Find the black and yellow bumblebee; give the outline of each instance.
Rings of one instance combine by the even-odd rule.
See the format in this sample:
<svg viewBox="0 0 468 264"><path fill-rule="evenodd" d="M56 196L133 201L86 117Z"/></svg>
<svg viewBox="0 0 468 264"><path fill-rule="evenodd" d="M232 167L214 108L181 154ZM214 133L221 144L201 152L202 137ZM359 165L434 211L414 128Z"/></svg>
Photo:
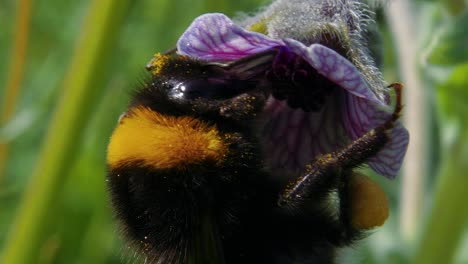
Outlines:
<svg viewBox="0 0 468 264"><path fill-rule="evenodd" d="M284 177L277 177L278 173L266 165L269 154L262 149L263 143L258 131L262 124L262 112L267 101L272 97L282 100L295 97L292 107L309 111L306 106L314 103L292 86L280 93L274 84L279 82L257 74L268 72L274 59L278 56L277 51L269 51L226 63L213 63L175 54L157 55L148 66L153 76L134 95L127 112L122 115L112 136L108 150L108 183L114 208L125 235L136 250L142 253L145 263L334 263L337 248L346 246L363 237L365 230L381 224L387 217L386 199L379 188L353 170L375 155L389 139L387 131L393 127L401 111L400 85L393 85L399 98L392 116L383 124L371 130L341 150L311 158L307 166ZM363 208L358 205L369 193L373 193ZM327 86L327 80L320 80Z"/></svg>

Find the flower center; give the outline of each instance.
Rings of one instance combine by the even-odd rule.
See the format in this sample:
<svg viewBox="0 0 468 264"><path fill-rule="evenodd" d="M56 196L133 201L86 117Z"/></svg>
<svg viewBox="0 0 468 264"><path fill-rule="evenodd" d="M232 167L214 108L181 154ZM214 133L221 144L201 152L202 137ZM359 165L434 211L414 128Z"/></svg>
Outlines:
<svg viewBox="0 0 468 264"><path fill-rule="evenodd" d="M271 69L266 72L266 77L268 80L273 97L278 100L286 100L289 107L294 108L300 108L306 112L316 112L320 110L326 101L326 97L333 93L333 92L338 85L332 82L322 75L303 59L285 47L280 47L278 53L273 62Z"/></svg>

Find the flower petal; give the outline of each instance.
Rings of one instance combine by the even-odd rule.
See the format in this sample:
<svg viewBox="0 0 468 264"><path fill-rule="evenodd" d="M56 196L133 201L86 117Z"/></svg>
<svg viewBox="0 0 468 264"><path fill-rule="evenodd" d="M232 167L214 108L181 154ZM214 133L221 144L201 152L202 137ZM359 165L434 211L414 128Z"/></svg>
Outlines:
<svg viewBox="0 0 468 264"><path fill-rule="evenodd" d="M291 39L285 39L284 42L293 52L299 55L304 59L321 74L356 96L366 99L381 105L385 105L385 102L381 101L371 89L363 76L353 63L335 51L327 47L320 44L313 44L308 47L298 41Z"/></svg>
<svg viewBox="0 0 468 264"><path fill-rule="evenodd" d="M391 114L383 110L377 105L365 99L349 94L345 94L342 110L343 122L345 130L349 137L353 140L358 138L370 130L382 124L391 118ZM397 122L394 128L390 130L389 135L390 141L384 147L384 148L368 161L368 165L377 173L389 178L394 178L400 169L408 145L409 139L408 131L402 126L400 122Z"/></svg>
<svg viewBox="0 0 468 264"><path fill-rule="evenodd" d="M183 34L178 41L177 46L178 52L183 55L187 55L193 57L204 60L215 60L220 61L237 59L264 51L277 46L285 46L282 41L269 38L262 34L254 32L248 31L234 24L225 14L215 13L211 14L205 14L195 19L189 27Z"/></svg>
<svg viewBox="0 0 468 264"><path fill-rule="evenodd" d="M387 143L386 147L375 156L368 161L368 165L376 172L379 174L387 177L393 179L401 168L402 162L406 152L409 141L409 134L407 130L398 122L395 128L392 129L389 134L390 140L391 141Z"/></svg>
<svg viewBox="0 0 468 264"><path fill-rule="evenodd" d="M338 90L332 95L327 97L327 101L322 109L318 112L305 112L299 109L293 109L289 107L286 101L281 101L270 98L265 109L264 116L266 123L262 132L262 139L265 140L265 150L266 156L271 158L268 161L268 167L279 173L286 171L300 171L318 155L323 154L330 153L346 146L349 142L344 130L341 125L340 99L344 96L345 90Z"/></svg>

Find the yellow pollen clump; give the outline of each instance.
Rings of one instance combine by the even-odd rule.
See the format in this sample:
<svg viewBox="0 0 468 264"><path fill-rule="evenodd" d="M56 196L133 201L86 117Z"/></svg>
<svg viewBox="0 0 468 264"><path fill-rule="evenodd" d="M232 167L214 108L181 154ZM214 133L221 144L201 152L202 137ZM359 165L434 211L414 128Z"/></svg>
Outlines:
<svg viewBox="0 0 468 264"><path fill-rule="evenodd" d="M268 31L266 23L267 23L269 19L267 18L263 18L257 23L251 25L248 29L248 30L259 33L266 35L268 34Z"/></svg>
<svg viewBox="0 0 468 264"><path fill-rule="evenodd" d="M152 74L155 75L159 74L161 70L168 60L169 60L170 56L168 55L164 55L160 53L156 53L147 65L147 68L151 69Z"/></svg>
<svg viewBox="0 0 468 264"><path fill-rule="evenodd" d="M348 190L350 202L351 219L351 223L354 228L361 229L371 229L380 226L384 224L389 215L389 209L388 198L380 186L365 175L359 174L353 174L349 182Z"/></svg>

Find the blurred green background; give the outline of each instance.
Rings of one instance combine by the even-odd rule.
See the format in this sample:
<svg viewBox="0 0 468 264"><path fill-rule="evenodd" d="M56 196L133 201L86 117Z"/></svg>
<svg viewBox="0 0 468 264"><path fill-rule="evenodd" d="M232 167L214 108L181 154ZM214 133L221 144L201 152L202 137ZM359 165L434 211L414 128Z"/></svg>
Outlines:
<svg viewBox="0 0 468 264"><path fill-rule="evenodd" d="M174 47L178 37L196 16L208 12L222 12L234 17L239 12L253 12L269 2L261 0L159 0L121 1L105 0L71 1L47 0L1 0L0 5L0 147L0 263L14 264L33 263L132 263L131 252L120 239L110 209L105 183L105 165L106 145L118 116L124 111L131 92L144 78L144 67L154 53ZM468 37L468 20L467 1L415 1L393 0L378 11L378 20L383 34L384 72L388 82L401 81L405 83L405 119L411 135L410 147L402 173L395 182L376 177L389 195L392 207L391 216L384 227L377 229L371 237L352 249L345 251L341 257L343 263L468 263L467 219L468 215L468 124Z"/></svg>

